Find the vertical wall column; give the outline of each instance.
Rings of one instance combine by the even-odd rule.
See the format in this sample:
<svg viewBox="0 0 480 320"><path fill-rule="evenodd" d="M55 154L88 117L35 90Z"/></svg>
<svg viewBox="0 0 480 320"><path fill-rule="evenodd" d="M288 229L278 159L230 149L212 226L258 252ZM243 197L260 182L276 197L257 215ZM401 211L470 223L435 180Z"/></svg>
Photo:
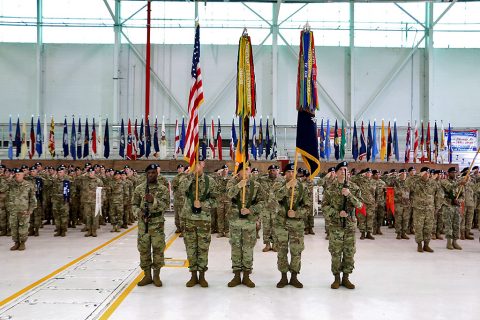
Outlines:
<svg viewBox="0 0 480 320"><path fill-rule="evenodd" d="M346 95L345 104L345 108L344 112L348 122L353 126L354 117L353 113L355 105L354 84L354 49L355 45L354 38L354 27L355 23L354 12L354 7L355 5L353 0L351 0L350 3L349 26L349 47L345 50L347 50L346 59L346 68L345 91Z"/></svg>
<svg viewBox="0 0 480 320"><path fill-rule="evenodd" d="M45 112L43 104L43 81L44 57L43 34L43 0L37 0L37 34L36 57L36 105L35 112L39 115Z"/></svg>
<svg viewBox="0 0 480 320"><path fill-rule="evenodd" d="M272 68L271 72L272 80L272 98L271 96L272 105L271 110L272 114L272 118L277 118L278 112L277 104L278 104L278 58L278 37L279 31L278 18L281 2L276 3L272 4L273 16L271 29L272 35L272 52L271 50L272 58Z"/></svg>
<svg viewBox="0 0 480 320"><path fill-rule="evenodd" d="M112 118L114 124L118 123L120 104L120 98L121 90L120 81L121 77L120 64L120 57L121 35L121 30L122 26L121 21L121 5L120 0L115 0L114 28L114 38L115 36L113 59L113 108L112 112L113 120Z"/></svg>
<svg viewBox="0 0 480 320"><path fill-rule="evenodd" d="M433 91L433 31L434 24L433 17L433 2L426 2L425 7L425 39L424 62L424 72L423 95L423 102L419 113L420 117L424 122L428 122L430 118L430 110L432 106L433 102L431 98L431 94Z"/></svg>

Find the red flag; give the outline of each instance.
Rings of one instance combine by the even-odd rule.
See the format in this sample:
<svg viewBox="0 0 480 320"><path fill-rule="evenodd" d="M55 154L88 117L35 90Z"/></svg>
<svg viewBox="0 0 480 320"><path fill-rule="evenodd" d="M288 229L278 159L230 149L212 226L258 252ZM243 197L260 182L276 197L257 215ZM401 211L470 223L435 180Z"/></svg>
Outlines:
<svg viewBox="0 0 480 320"><path fill-rule="evenodd" d="M387 187L386 190L386 206L387 212L390 211L394 216L395 212L394 195L394 191L395 191L393 187Z"/></svg>
<svg viewBox="0 0 480 320"><path fill-rule="evenodd" d="M139 139L137 127L137 119L135 119L134 132L134 134L133 139L134 137L133 144L133 150L134 160L136 160L138 155L138 147Z"/></svg>
<svg viewBox="0 0 480 320"><path fill-rule="evenodd" d="M421 155L420 162L423 163L425 161L424 146L425 145L424 140L425 142L424 135L424 125L422 120L422 127L420 143L420 149Z"/></svg>
<svg viewBox="0 0 480 320"><path fill-rule="evenodd" d="M426 154L427 152L426 159L424 159L429 161L427 162L431 162L431 144L430 127L430 122L428 122L427 130L426 141Z"/></svg>
<svg viewBox="0 0 480 320"><path fill-rule="evenodd" d="M127 148L127 159L130 160L135 160L136 158L136 154L133 153L133 140L131 122L129 118L128 123L128 129Z"/></svg>
<svg viewBox="0 0 480 320"><path fill-rule="evenodd" d="M215 155L216 151L214 141L215 132L214 127L214 122L212 117L211 124L211 135L209 141L209 146L211 150L212 155L212 159L215 159Z"/></svg>
<svg viewBox="0 0 480 320"><path fill-rule="evenodd" d="M415 122L414 140L414 163L418 162L417 161L417 154L418 146L419 142L418 131L417 123Z"/></svg>
<svg viewBox="0 0 480 320"><path fill-rule="evenodd" d="M361 214L366 217L366 205L363 203L361 208L355 208L355 213L358 217L358 214Z"/></svg>

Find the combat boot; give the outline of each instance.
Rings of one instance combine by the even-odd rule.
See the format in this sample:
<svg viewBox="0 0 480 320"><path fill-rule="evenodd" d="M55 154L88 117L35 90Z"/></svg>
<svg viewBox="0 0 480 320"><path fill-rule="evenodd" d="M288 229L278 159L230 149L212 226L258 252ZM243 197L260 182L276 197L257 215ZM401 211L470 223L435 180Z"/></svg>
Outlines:
<svg viewBox="0 0 480 320"><path fill-rule="evenodd" d="M57 237L61 235L61 231L58 227L55 232L54 237Z"/></svg>
<svg viewBox="0 0 480 320"><path fill-rule="evenodd" d="M19 251L21 251L25 250L26 246L25 248L25 242L20 242L18 248Z"/></svg>
<svg viewBox="0 0 480 320"><path fill-rule="evenodd" d="M96 229L94 229L93 231L92 229L91 236L93 237L97 237Z"/></svg>
<svg viewBox="0 0 480 320"><path fill-rule="evenodd" d="M202 288L205 288L209 286L208 283L205 278L205 271L200 271L199 273L199 277L198 282Z"/></svg>
<svg viewBox="0 0 480 320"><path fill-rule="evenodd" d="M465 231L464 230L460 230L460 240L465 240Z"/></svg>
<svg viewBox="0 0 480 320"><path fill-rule="evenodd" d="M229 282L227 286L230 287L235 287L241 284L241 282L240 271L236 271L235 270L233 279Z"/></svg>
<svg viewBox="0 0 480 320"><path fill-rule="evenodd" d="M331 289L338 289L340 286L340 275L338 274L333 275L335 276L335 280L334 281L331 285Z"/></svg>
<svg viewBox="0 0 480 320"><path fill-rule="evenodd" d="M277 283L276 287L279 288L284 288L287 284L288 286L288 282L287 273L283 273L283 271L281 274L281 278L279 282Z"/></svg>
<svg viewBox="0 0 480 320"><path fill-rule="evenodd" d="M272 248L270 249L274 252L277 252L277 248L275 244L276 243L272 243Z"/></svg>
<svg viewBox="0 0 480 320"><path fill-rule="evenodd" d="M465 235L465 239L470 240L474 240L474 238L473 238L471 233L470 230L466 230Z"/></svg>
<svg viewBox="0 0 480 320"><path fill-rule="evenodd" d="M403 239L409 240L410 239L404 232L401 237Z"/></svg>
<svg viewBox="0 0 480 320"><path fill-rule="evenodd" d="M87 237L92 236L92 234L90 230L88 230L87 233L86 232L84 236Z"/></svg>
<svg viewBox="0 0 480 320"><path fill-rule="evenodd" d="M422 253L423 251L423 249L421 241L419 242L417 242L417 252L418 252Z"/></svg>
<svg viewBox="0 0 480 320"><path fill-rule="evenodd" d="M442 234L438 233L436 235L436 239L439 240L444 240L444 238L440 235Z"/></svg>
<svg viewBox="0 0 480 320"><path fill-rule="evenodd" d="M225 237L225 233L223 232L219 232L216 237L219 238Z"/></svg>
<svg viewBox="0 0 480 320"><path fill-rule="evenodd" d="M314 233L313 228L309 228L309 234L311 235L315 235L315 231Z"/></svg>
<svg viewBox="0 0 480 320"><path fill-rule="evenodd" d="M88 229L85 225L81 230L81 232L85 232L89 230Z"/></svg>
<svg viewBox="0 0 480 320"><path fill-rule="evenodd" d="M34 231L33 228L34 230L33 226L30 226L28 230L28 236L33 236L34 235Z"/></svg>
<svg viewBox="0 0 480 320"><path fill-rule="evenodd" d="M34 236L37 236L35 237L39 236L39 228L37 227L35 228L34 229Z"/></svg>
<svg viewBox="0 0 480 320"><path fill-rule="evenodd" d="M367 232L366 239L375 240L375 239L371 234L370 232Z"/></svg>
<svg viewBox="0 0 480 320"><path fill-rule="evenodd" d="M447 243L446 248L450 250L453 250L454 248L452 244L452 240L451 238L447 238Z"/></svg>
<svg viewBox="0 0 480 320"><path fill-rule="evenodd" d="M304 230L304 235L309 235L309 230L310 229L306 228Z"/></svg>
<svg viewBox="0 0 480 320"><path fill-rule="evenodd" d="M263 247L262 252L267 252L271 250L271 248L270 243L266 243L264 249Z"/></svg>
<svg viewBox="0 0 480 320"><path fill-rule="evenodd" d="M161 280L160 279L160 270L153 270L153 279L152 279L155 286L158 287L162 287L162 285L163 285Z"/></svg>
<svg viewBox="0 0 480 320"><path fill-rule="evenodd" d="M197 272L198 271L191 271L191 279L186 283L186 287L192 287L199 283L198 281Z"/></svg>
<svg viewBox="0 0 480 320"><path fill-rule="evenodd" d="M424 241L423 251L424 250L426 252L432 253L435 251L429 247L429 241Z"/></svg>
<svg viewBox="0 0 480 320"><path fill-rule="evenodd" d="M397 233L396 239L400 239L401 241L402 238L400 233Z"/></svg>
<svg viewBox="0 0 480 320"><path fill-rule="evenodd" d="M244 271L243 274L242 284L250 288L254 288L255 287L255 283L251 280L249 276L251 272L249 271Z"/></svg>
<svg viewBox="0 0 480 320"><path fill-rule="evenodd" d="M67 228L62 228L60 234L61 237L65 237L66 235Z"/></svg>
<svg viewBox="0 0 480 320"><path fill-rule="evenodd" d="M361 232L360 240L364 240L365 238L365 232Z"/></svg>
<svg viewBox="0 0 480 320"><path fill-rule="evenodd" d="M452 244L454 249L461 250L462 250L462 247L458 245L457 241L458 240L454 239Z"/></svg>
<svg viewBox="0 0 480 320"><path fill-rule="evenodd" d="M260 239L259 232L258 228L256 231L256 239Z"/></svg>
<svg viewBox="0 0 480 320"><path fill-rule="evenodd" d="M0 236L6 236L6 232L7 231L4 230L0 231Z"/></svg>
<svg viewBox="0 0 480 320"><path fill-rule="evenodd" d="M296 288L303 288L303 284L299 281L297 277L298 273L294 272L291 273L291 278L289 284L295 287Z"/></svg>
<svg viewBox="0 0 480 320"><path fill-rule="evenodd" d="M19 244L20 243L16 242L15 243L10 249L11 251L18 250L19 246Z"/></svg>
<svg viewBox="0 0 480 320"><path fill-rule="evenodd" d="M381 233L381 228L379 227L377 227L376 234L379 235L383 235L382 231Z"/></svg>
<svg viewBox="0 0 480 320"><path fill-rule="evenodd" d="M431 240L436 240L437 238L436 239L436 234L434 233L432 233L431 238Z"/></svg>
<svg viewBox="0 0 480 320"><path fill-rule="evenodd" d="M153 282L151 274L151 269L146 269L148 270L144 270L144 275L142 279L137 284L137 286L145 286L152 283Z"/></svg>
<svg viewBox="0 0 480 320"><path fill-rule="evenodd" d="M350 282L349 278L349 274L345 274L344 272L342 279L342 286L346 287L348 289L355 289L355 285Z"/></svg>

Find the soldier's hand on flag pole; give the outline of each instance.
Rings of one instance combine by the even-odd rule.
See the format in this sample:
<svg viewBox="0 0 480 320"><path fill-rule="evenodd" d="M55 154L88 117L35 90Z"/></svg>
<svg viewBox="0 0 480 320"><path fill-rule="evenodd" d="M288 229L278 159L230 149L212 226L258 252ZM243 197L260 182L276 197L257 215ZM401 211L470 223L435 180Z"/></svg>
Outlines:
<svg viewBox="0 0 480 320"><path fill-rule="evenodd" d="M345 218L348 216L347 212L343 210L340 212L340 217Z"/></svg>
<svg viewBox="0 0 480 320"><path fill-rule="evenodd" d="M290 189L295 187L297 183L297 178L296 180L295 178L291 180L286 183L287 188Z"/></svg>
<svg viewBox="0 0 480 320"><path fill-rule="evenodd" d="M154 199L154 198L152 194L145 194L144 200L150 203L153 203Z"/></svg>
<svg viewBox="0 0 480 320"><path fill-rule="evenodd" d="M245 187L247 183L247 179L242 179L237 185L238 188L243 188Z"/></svg>
<svg viewBox="0 0 480 320"><path fill-rule="evenodd" d="M296 216L296 212L293 210L288 210L287 214L289 218L294 218Z"/></svg>
<svg viewBox="0 0 480 320"><path fill-rule="evenodd" d="M242 208L241 210L241 214L243 215L247 215L251 213L251 211L247 208Z"/></svg>
<svg viewBox="0 0 480 320"><path fill-rule="evenodd" d="M200 200L194 200L194 207L197 208L201 208L201 204Z"/></svg>
<svg viewBox="0 0 480 320"><path fill-rule="evenodd" d="M342 195L345 196L349 196L351 194L349 189L347 188L342 188Z"/></svg>

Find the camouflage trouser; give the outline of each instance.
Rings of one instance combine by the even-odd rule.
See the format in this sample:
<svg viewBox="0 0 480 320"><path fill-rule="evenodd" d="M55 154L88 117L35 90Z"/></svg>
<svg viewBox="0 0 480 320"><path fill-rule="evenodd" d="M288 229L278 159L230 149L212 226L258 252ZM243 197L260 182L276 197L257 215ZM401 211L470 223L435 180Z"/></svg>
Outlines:
<svg viewBox="0 0 480 320"><path fill-rule="evenodd" d="M85 220L87 230L91 231L95 231L98 229L99 223L99 217L95 215L95 203L85 203L84 202L83 207L84 214L86 221Z"/></svg>
<svg viewBox="0 0 480 320"><path fill-rule="evenodd" d="M314 218L313 211L313 207L309 206L308 205L304 219L304 224L306 229L312 228L313 230L314 224Z"/></svg>
<svg viewBox="0 0 480 320"><path fill-rule="evenodd" d="M245 220L238 220L230 223L230 238L232 267L233 271L251 271L253 267L253 250L256 243L256 222Z"/></svg>
<svg viewBox="0 0 480 320"><path fill-rule="evenodd" d="M440 234L443 230L443 211L441 208L437 210L435 210L435 215L433 219L433 227L432 234Z"/></svg>
<svg viewBox="0 0 480 320"><path fill-rule="evenodd" d="M474 211L474 207L472 206L465 206L464 213L465 214L461 215L460 226L460 230L469 232L472 228Z"/></svg>
<svg viewBox="0 0 480 320"><path fill-rule="evenodd" d="M176 202L175 201L173 206L174 210L175 218L175 223L176 229L181 231L182 232L183 232L180 220L180 217L181 211L183 207L183 202L179 201Z"/></svg>
<svg viewBox="0 0 480 320"><path fill-rule="evenodd" d="M74 197L73 197L70 203L69 218L69 219L73 225L77 225L76 224L78 220L79 204L79 200Z"/></svg>
<svg viewBox="0 0 480 320"><path fill-rule="evenodd" d="M123 203L111 203L110 206L110 223L114 226L121 226L123 223L122 217L123 215L123 210L124 208Z"/></svg>
<svg viewBox="0 0 480 320"><path fill-rule="evenodd" d="M277 267L280 272L285 273L289 271L292 272L299 273L301 268L301 254L304 249L304 230L305 226L303 220L299 220L287 219L285 227L275 227L275 234L277 253ZM291 256L290 263L288 261L288 255L289 247Z"/></svg>
<svg viewBox="0 0 480 320"><path fill-rule="evenodd" d="M211 237L210 221L206 220L193 220L187 219L184 232L184 239L190 271L208 271L208 256Z"/></svg>
<svg viewBox="0 0 480 320"><path fill-rule="evenodd" d="M366 218L363 214L358 214L357 218L359 223L358 224L359 229L362 233L365 232L372 232L373 228L373 222L375 214L375 205L366 205Z"/></svg>
<svg viewBox="0 0 480 320"><path fill-rule="evenodd" d="M444 205L443 207L442 205L443 215L443 221L445 230L445 234L447 238L448 239L452 239L457 240L459 237L459 227L460 217L459 208L455 206L448 206Z"/></svg>
<svg viewBox="0 0 480 320"><path fill-rule="evenodd" d="M430 208L413 208L413 215L415 230L415 239L417 243L424 241L429 241L431 237L432 229L433 231L434 215L434 208Z"/></svg>
<svg viewBox="0 0 480 320"><path fill-rule="evenodd" d="M408 221L408 229L414 229L415 227L413 216L413 207L410 208L410 209Z"/></svg>
<svg viewBox="0 0 480 320"><path fill-rule="evenodd" d="M7 234L10 230L9 217L4 204L2 205L0 205L0 233L4 233Z"/></svg>
<svg viewBox="0 0 480 320"><path fill-rule="evenodd" d="M221 200L223 201L218 201L217 214L217 220L218 232L228 233L229 232L229 228L228 217L230 213L231 209L231 201L227 201Z"/></svg>
<svg viewBox="0 0 480 320"><path fill-rule="evenodd" d="M44 212L43 210L44 215L44 219L46 220L50 220L55 217L53 217L52 205L51 198L50 196L47 196L45 203Z"/></svg>
<svg viewBox="0 0 480 320"><path fill-rule="evenodd" d="M145 231L145 224L142 218L138 220L138 227L137 248L140 254L140 266L142 270L158 270L164 266L164 259L165 243L164 222L156 222L154 217L148 224L148 235Z"/></svg>
<svg viewBox="0 0 480 320"><path fill-rule="evenodd" d="M132 207L131 203L127 202L124 206L123 214L122 215L123 225L128 224L128 223L130 220L132 212Z"/></svg>
<svg viewBox="0 0 480 320"><path fill-rule="evenodd" d="M214 233L218 232L217 223L217 209L216 207L212 207L210 210L210 218L211 216L210 224L210 228L212 233Z"/></svg>
<svg viewBox="0 0 480 320"><path fill-rule="evenodd" d="M355 244L355 233L354 229L342 228L329 228L329 250L332 259L331 270L334 275L342 272L345 274L349 274L353 272L354 266L354 256L356 251Z"/></svg>
<svg viewBox="0 0 480 320"><path fill-rule="evenodd" d="M69 212L69 203L62 200L61 201L53 200L52 203L52 210L55 221L56 229L59 230L63 229L66 231L68 226Z"/></svg>
<svg viewBox="0 0 480 320"><path fill-rule="evenodd" d="M275 233L274 225L274 221L273 220L276 214L276 212L270 209L266 210L261 210L260 215L262 220L263 228L263 243L265 244L276 243L274 235Z"/></svg>
<svg viewBox="0 0 480 320"><path fill-rule="evenodd" d="M329 218L328 216L324 214L325 224L325 234L326 232L328 236L329 228L329 222L330 224Z"/></svg>
<svg viewBox="0 0 480 320"><path fill-rule="evenodd" d="M401 204L395 204L395 230L397 234L406 234L408 231L408 226L409 214L411 209L410 206L405 206Z"/></svg>
<svg viewBox="0 0 480 320"><path fill-rule="evenodd" d="M30 227L33 228L40 228L40 227L42 223L42 217L43 213L42 212L42 208L40 204L33 210L33 212L30 216Z"/></svg>
<svg viewBox="0 0 480 320"><path fill-rule="evenodd" d="M11 230L12 238L13 242L26 242L28 238L28 232L30 216L27 212L9 212L9 221Z"/></svg>
<svg viewBox="0 0 480 320"><path fill-rule="evenodd" d="M382 204L384 205L377 205L375 208L375 216L373 219L373 230L375 230L379 228L383 225L384 220L386 211L385 208L385 203Z"/></svg>

